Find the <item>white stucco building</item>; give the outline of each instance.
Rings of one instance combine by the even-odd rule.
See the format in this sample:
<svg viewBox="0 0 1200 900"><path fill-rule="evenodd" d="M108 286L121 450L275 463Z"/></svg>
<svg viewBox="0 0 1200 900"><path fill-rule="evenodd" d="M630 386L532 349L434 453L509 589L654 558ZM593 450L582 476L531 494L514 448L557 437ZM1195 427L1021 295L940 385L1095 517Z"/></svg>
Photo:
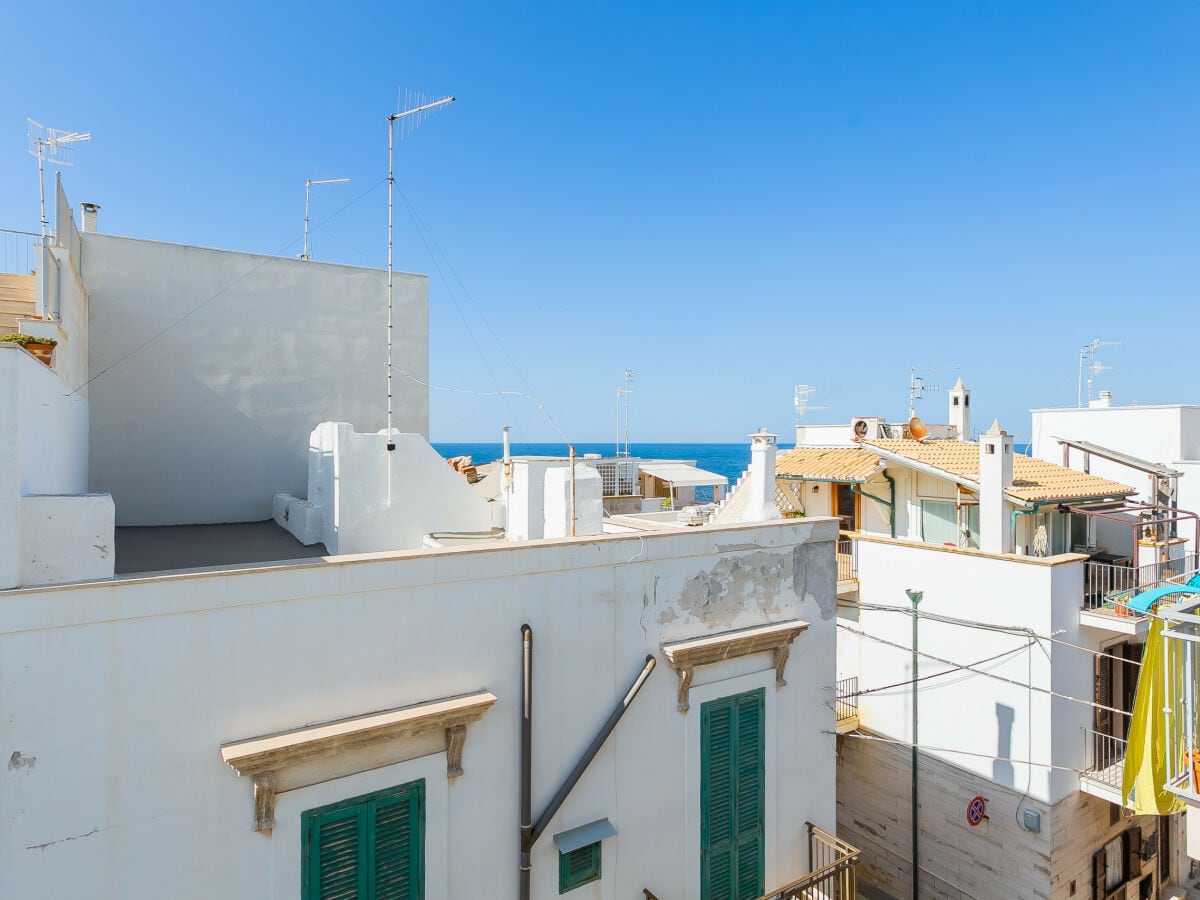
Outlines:
<svg viewBox="0 0 1200 900"><path fill-rule="evenodd" d="M704 527L628 516L612 528L602 524L602 478L592 466L512 460L483 484L469 484L428 447L425 393L404 389L395 432L379 433L369 396L382 369L382 273L76 233L61 190L53 263L42 262L36 305L21 326L55 335L57 357L49 366L15 345L0 349L0 393L13 411L0 454L5 591L0 596L0 731L8 764L0 778L0 897L446 898L671 897L751 900L788 886L853 897L855 850L831 837L835 829L835 519L737 521ZM425 378L424 278L403 278L405 368ZM769 499L774 472L766 467L751 479ZM755 462L773 465L774 437Z"/></svg>
<svg viewBox="0 0 1200 900"><path fill-rule="evenodd" d="M1111 533L1131 546L1142 536L1136 514L1110 521L1136 492L1130 481L1096 468L1089 474L1013 452L1012 439L996 424L971 442L928 435L970 434L970 393L960 382L950 391L949 426L889 425L881 417L798 430L798 447L778 458L777 500L786 516L839 516L839 715L838 832L861 848L863 877L884 896L912 897L914 849L920 898L1132 898L1170 896L1165 887L1188 877L1178 821L1122 815L1120 770L1147 619L1124 608L1130 562L1102 545ZM913 742L919 746L915 813L913 799ZM1156 556L1172 546L1164 531L1153 548ZM1164 564L1155 579L1178 573Z"/></svg>

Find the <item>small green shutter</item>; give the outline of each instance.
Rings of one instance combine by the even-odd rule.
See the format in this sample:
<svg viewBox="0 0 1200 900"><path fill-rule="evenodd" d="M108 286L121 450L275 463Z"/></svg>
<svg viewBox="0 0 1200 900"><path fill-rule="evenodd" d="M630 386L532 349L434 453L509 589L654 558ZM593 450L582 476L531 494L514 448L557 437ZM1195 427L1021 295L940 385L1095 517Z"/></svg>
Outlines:
<svg viewBox="0 0 1200 900"><path fill-rule="evenodd" d="M305 812L302 816L302 900L423 900L424 816L424 781L416 782Z"/></svg>
<svg viewBox="0 0 1200 900"><path fill-rule="evenodd" d="M701 900L752 900L762 895L764 887L764 814L765 810L764 733L764 690L755 691L702 704L701 712Z"/></svg>
<svg viewBox="0 0 1200 900"><path fill-rule="evenodd" d="M561 894L585 884L599 880L601 876L601 843L598 841L568 852L560 852L559 893Z"/></svg>

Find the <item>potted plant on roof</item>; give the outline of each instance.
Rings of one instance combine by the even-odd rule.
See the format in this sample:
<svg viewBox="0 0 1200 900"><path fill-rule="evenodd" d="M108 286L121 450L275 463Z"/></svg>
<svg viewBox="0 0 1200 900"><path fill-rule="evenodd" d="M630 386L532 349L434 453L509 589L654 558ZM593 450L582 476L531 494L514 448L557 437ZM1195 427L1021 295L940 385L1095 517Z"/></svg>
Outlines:
<svg viewBox="0 0 1200 900"><path fill-rule="evenodd" d="M55 339L20 333L0 334L0 342L15 343L20 345L35 357L49 367L52 363L54 347L58 344Z"/></svg>

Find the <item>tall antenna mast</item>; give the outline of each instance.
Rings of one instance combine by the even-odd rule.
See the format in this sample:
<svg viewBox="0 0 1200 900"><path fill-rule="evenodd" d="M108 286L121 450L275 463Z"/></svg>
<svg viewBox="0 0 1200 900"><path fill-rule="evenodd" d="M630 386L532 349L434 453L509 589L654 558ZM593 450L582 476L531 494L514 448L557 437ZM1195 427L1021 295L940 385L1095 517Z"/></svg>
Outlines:
<svg viewBox="0 0 1200 900"><path fill-rule="evenodd" d="M453 95L429 102L422 102L415 106L405 103L409 108L388 116L388 230L387 277L387 451L395 451L393 428L393 394L392 387L393 365L392 361L393 343L393 240L394 147L395 122L402 120L408 125L410 133L429 115L438 109L455 101ZM388 504L391 503L390 466L389 477Z"/></svg>
<svg viewBox="0 0 1200 900"><path fill-rule="evenodd" d="M794 403L795 417L794 424L798 426L802 425L805 416L808 411L827 410L828 406L817 406L810 403L811 396L816 392L816 388L806 384L796 384L794 392Z"/></svg>
<svg viewBox="0 0 1200 900"><path fill-rule="evenodd" d="M630 457L629 430L629 395L634 392L630 385L631 380L636 377L636 373L630 370L624 370L624 387L617 387L617 423L616 456ZM623 455L621 449L621 407L622 399L624 399L625 423L624 431L625 447Z"/></svg>
<svg viewBox="0 0 1200 900"><path fill-rule="evenodd" d="M916 375L916 371L957 371L958 367L910 367L909 395L908 418L912 418L916 415L915 402L923 398L925 391L939 391L942 387L935 385L927 385L922 377Z"/></svg>
<svg viewBox="0 0 1200 900"><path fill-rule="evenodd" d="M303 251L300 258L303 260L307 260L311 259L309 244L309 220L310 196L311 186L316 185L343 183L347 183L352 180L348 177L342 178L320 179L306 179L306 188Z"/></svg>
<svg viewBox="0 0 1200 900"><path fill-rule="evenodd" d="M48 160L53 164L61 166L73 166L73 149L70 145L90 140L90 133L74 132L47 127L30 118L28 137L30 154L37 157L41 220L41 242L44 247L47 243L48 219L47 221L44 181L44 162Z"/></svg>
<svg viewBox="0 0 1200 900"><path fill-rule="evenodd" d="M1083 388L1086 372L1087 396L1088 405L1093 397L1093 388L1095 376L1105 371L1110 371L1111 367L1101 364L1096 357L1096 351L1102 347L1112 347L1121 345L1119 341L1108 341L1097 337L1079 350L1079 365L1077 391L1077 406L1081 408L1085 406Z"/></svg>

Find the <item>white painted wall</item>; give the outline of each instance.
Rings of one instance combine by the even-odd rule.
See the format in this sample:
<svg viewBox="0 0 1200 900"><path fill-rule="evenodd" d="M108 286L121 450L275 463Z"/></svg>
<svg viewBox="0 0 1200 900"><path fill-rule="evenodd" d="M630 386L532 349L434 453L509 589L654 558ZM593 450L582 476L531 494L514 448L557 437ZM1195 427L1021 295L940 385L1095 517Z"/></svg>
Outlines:
<svg viewBox="0 0 1200 900"><path fill-rule="evenodd" d="M151 242L100 234L83 234L83 274L90 297L91 489L113 493L121 525L181 524L263 520L270 517L275 493L305 493L307 437L318 422L350 421L368 433L385 427L385 339L386 273L376 270ZM395 277L395 366L422 381L428 380L427 278L399 273ZM396 429L428 435L428 389L399 373L394 380Z"/></svg>
<svg viewBox="0 0 1200 900"><path fill-rule="evenodd" d="M105 520L104 502L84 496L59 496L52 501L25 502L37 495L83 495L86 491L88 401L77 394L72 396L55 373L15 344L0 345L0 436L0 588L112 575L111 513ZM95 542L82 540L95 532Z"/></svg>
<svg viewBox="0 0 1200 900"><path fill-rule="evenodd" d="M307 496L303 500L284 494L276 496L274 519L303 543L323 542L329 554L365 553L419 548L426 533L448 531L486 532L491 526L491 504L440 456L420 434L392 434L395 450L387 451L387 433L362 434L346 422L324 422L314 429L309 440L309 479Z"/></svg>
<svg viewBox="0 0 1200 900"><path fill-rule="evenodd" d="M71 495L38 495L22 497L20 503L21 544L20 549L20 584L26 586L44 585L106 579L113 577L115 560L114 525L115 512L111 496L106 494L75 494Z"/></svg>
<svg viewBox="0 0 1200 900"><path fill-rule="evenodd" d="M1058 408L1032 410L1032 456L1062 465L1062 450L1054 437L1087 441L1153 462L1175 467L1179 461L1200 459L1200 406L1171 405L1167 406L1116 406L1104 408ZM1120 464L1093 457L1090 464L1090 474L1132 486L1138 490L1138 499L1148 499L1149 477ZM1083 470L1083 453L1077 450L1071 450L1071 468ZM1200 486L1186 487L1193 497L1200 497ZM1180 480L1181 491L1185 489L1184 479Z"/></svg>
<svg viewBox="0 0 1200 900"><path fill-rule="evenodd" d="M591 464L577 463L575 467L574 504L575 534L581 536L601 534L603 525L603 478ZM558 467L547 469L544 477L545 513L543 533L545 538L558 538L570 536L572 525L572 488L569 464L566 468Z"/></svg>
<svg viewBox="0 0 1200 900"><path fill-rule="evenodd" d="M763 686L768 696L767 887L781 885L806 871L803 822L833 828L835 747L830 702L834 671L834 522L806 521L487 548L308 561L255 571L216 571L11 593L0 606L0 699L9 767L0 783L0 896L121 898L200 897L294 900L299 863L298 817L305 808L424 775L428 791L427 898L516 898L521 624L534 628L534 810L541 811L650 653L660 665L534 850L533 897L558 897L553 834L607 815L619 832L605 843L601 887L580 897L629 898L648 888L662 897L695 897L698 874L697 718L702 700ZM467 733L461 778L445 782L444 753L279 797L276 830L268 837L251 830L251 784L220 761L221 743L481 689L493 691L499 700ZM659 652L661 642L794 618L811 623L793 646L784 688L777 688L769 653L698 669L688 715L676 711L677 679Z"/></svg>
<svg viewBox="0 0 1200 900"><path fill-rule="evenodd" d="M903 650L864 638L861 643L860 690L909 681L911 674L911 606L905 591L910 588L925 592L919 611L989 624L1024 627L1044 635L1074 619L1073 631L1078 631L1078 612L1082 596L1082 556L1022 560L921 546L863 540L858 542L858 572L861 602L888 606L902 612L861 609L850 627L902 646ZM1053 709L1049 696L983 676L959 674L924 681L920 689L919 742L924 747L954 749L982 755L977 757L929 750L954 764L1022 792L1028 785L1031 796L1052 804L1078 785L1074 778L1052 777L1048 768L996 761L996 757L1056 764L1055 751L1082 742L1079 717ZM959 664L971 664L1011 649L1019 652L986 664L987 671L1026 684L1049 688L1053 680L1076 687L1092 667L1088 655L1054 648L1018 650L1026 641L1019 636L921 619L919 641L921 651ZM895 689L861 697L860 720L870 730L905 741L911 740L911 690ZM920 675L946 670L949 666L924 658L919 661Z"/></svg>

